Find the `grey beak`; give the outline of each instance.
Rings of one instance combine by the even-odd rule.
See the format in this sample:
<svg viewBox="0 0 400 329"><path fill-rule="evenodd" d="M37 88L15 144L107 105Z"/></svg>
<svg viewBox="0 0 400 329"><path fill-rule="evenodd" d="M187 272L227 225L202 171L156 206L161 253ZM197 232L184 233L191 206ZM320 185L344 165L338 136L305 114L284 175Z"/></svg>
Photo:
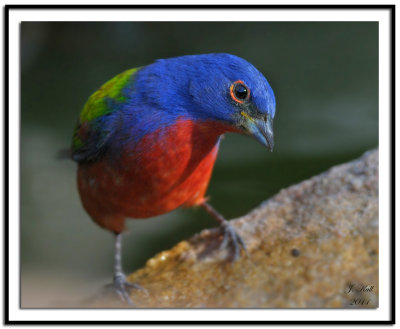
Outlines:
<svg viewBox="0 0 400 329"><path fill-rule="evenodd" d="M274 145L274 137L272 123L272 118L269 116L262 118L255 119L251 118L248 122L247 121L249 133L256 138L259 142L265 146L272 152Z"/></svg>
<svg viewBox="0 0 400 329"><path fill-rule="evenodd" d="M271 120L269 116L266 120L264 119L258 119L254 121L254 123L258 130L254 135L258 141L259 141L271 151L273 151L274 143L274 138L273 129L272 118Z"/></svg>

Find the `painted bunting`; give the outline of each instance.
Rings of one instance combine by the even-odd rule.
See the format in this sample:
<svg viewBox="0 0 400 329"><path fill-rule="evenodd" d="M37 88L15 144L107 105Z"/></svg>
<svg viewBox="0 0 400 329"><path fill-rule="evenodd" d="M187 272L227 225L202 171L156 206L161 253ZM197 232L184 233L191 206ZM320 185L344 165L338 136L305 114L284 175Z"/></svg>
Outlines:
<svg viewBox="0 0 400 329"><path fill-rule="evenodd" d="M72 159L79 164L77 178L80 197L84 208L97 224L115 234L115 262L113 286L124 301L131 302L128 292L129 288L136 285L127 282L121 264L121 240L126 218L141 219L164 214L182 206L201 206L220 223L224 237L222 246L229 247L234 261L239 257L241 248L245 249L245 244L226 219L208 204L205 195L219 147L221 135L228 132L242 133L253 136L271 151L274 145L272 124L275 113L275 96L267 80L252 64L236 56L222 53L216 54L193 55L159 60L149 65L125 71L107 82L89 98L80 115L72 141Z"/></svg>

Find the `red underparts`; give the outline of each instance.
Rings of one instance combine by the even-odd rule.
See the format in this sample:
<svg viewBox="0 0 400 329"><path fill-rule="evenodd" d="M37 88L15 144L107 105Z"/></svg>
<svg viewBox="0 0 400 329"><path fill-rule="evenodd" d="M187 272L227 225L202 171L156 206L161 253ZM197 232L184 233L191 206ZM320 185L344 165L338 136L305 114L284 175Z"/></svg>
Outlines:
<svg viewBox="0 0 400 329"><path fill-rule="evenodd" d="M104 228L116 232L123 232L125 218L146 218L166 213L175 209L180 206L191 206L200 204L204 202L204 198L218 150L218 139L221 134L232 129L220 123L214 122L205 122L197 123L186 120L179 120L176 124L156 131L145 136L134 148L126 147L118 159L111 159L105 155L100 162L80 164L78 171L78 185L82 203L95 222Z"/></svg>

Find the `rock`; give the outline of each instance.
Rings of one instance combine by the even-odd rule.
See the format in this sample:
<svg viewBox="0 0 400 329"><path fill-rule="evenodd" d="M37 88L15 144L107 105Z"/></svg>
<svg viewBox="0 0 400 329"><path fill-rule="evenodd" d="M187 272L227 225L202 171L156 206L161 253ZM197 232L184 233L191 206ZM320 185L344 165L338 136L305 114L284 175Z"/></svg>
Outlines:
<svg viewBox="0 0 400 329"><path fill-rule="evenodd" d="M139 283L148 293L138 290L132 291L132 298L137 307L150 308L342 308L378 307L378 151L374 149L355 161L334 167L324 173L283 190L245 216L231 221L235 228L247 244L248 256L243 252L241 258L232 264L225 250L218 250L222 237L218 229L205 230L187 241L182 241L170 250L162 252L148 261L145 267L129 276L129 281Z"/></svg>

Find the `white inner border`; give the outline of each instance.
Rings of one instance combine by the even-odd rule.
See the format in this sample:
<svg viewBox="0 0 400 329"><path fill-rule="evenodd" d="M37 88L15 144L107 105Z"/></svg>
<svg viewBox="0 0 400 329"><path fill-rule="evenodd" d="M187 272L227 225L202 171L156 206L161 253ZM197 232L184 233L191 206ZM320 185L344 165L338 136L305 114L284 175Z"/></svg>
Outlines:
<svg viewBox="0 0 400 329"><path fill-rule="evenodd" d="M273 9L241 10L148 10L122 9L102 10L98 9L88 10L54 10L46 9L24 10L10 10L9 31L10 45L9 50L10 68L9 91L10 171L9 207L10 239L9 249L10 263L9 271L10 285L10 296L9 300L10 320L102 320L106 321L139 320L207 320L211 321L224 320L272 321L277 320L354 320L369 321L389 320L390 314L390 274L389 269L390 245L390 184L389 175L390 137L389 133L390 121L390 12L386 10L316 10L296 9L280 10ZM195 21L379 21L379 164L380 168L379 181L379 212L380 216L379 229L379 260L380 264L379 279L379 308L371 310L367 309L357 310L293 310L289 309L253 310L249 309L239 310L140 310L84 310L49 310L45 309L23 310L19 308L20 293L19 240L19 166L20 120L20 22L25 21Z"/></svg>

